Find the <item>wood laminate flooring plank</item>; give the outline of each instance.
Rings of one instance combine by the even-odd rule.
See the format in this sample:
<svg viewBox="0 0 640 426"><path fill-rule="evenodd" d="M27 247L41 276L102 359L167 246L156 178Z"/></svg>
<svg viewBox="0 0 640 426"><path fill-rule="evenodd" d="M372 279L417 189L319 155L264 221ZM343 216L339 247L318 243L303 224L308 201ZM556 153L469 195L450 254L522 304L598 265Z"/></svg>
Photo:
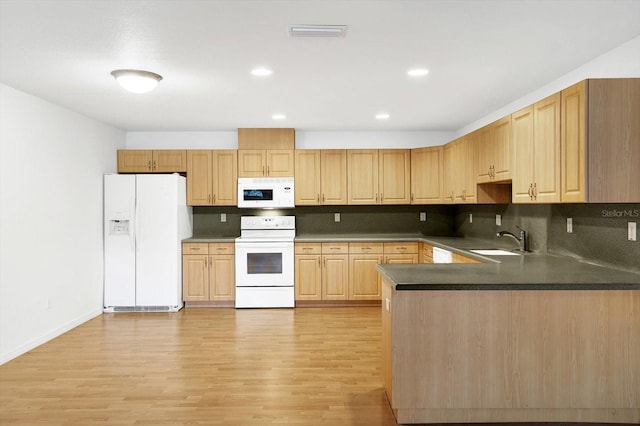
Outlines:
<svg viewBox="0 0 640 426"><path fill-rule="evenodd" d="M119 425L203 424L210 425L396 425L382 388L381 365L381 320L379 307L352 308L300 308L293 310L186 309L176 313L130 313L104 314L17 358L0 367L0 424Z"/></svg>

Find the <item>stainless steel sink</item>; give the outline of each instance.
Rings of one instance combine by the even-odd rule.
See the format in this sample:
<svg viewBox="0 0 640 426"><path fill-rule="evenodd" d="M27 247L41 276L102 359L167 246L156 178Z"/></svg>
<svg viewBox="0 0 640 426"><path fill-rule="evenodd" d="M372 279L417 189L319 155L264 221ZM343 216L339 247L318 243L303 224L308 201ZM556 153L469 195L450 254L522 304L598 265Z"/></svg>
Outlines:
<svg viewBox="0 0 640 426"><path fill-rule="evenodd" d="M482 255L495 256L521 255L520 254L522 253L515 252L499 249L473 249L475 250L470 250L471 252Z"/></svg>

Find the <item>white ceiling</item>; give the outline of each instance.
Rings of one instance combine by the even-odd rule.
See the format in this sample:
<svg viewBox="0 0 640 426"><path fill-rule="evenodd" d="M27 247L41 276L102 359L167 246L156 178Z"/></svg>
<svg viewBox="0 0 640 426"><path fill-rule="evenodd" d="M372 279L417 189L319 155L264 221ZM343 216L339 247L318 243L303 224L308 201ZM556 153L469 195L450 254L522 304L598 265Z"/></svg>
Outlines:
<svg viewBox="0 0 640 426"><path fill-rule="evenodd" d="M523 96L640 34L640 0L295 0L173 0L0 0L0 78L1 82L125 130L150 131L183 131L232 130L239 127L292 127L303 130L456 130ZM143 96L125 93L109 74L117 68L136 68L154 71L165 77L156 90ZM286 31L291 24L348 24L347 37L338 39L292 39ZM407 77L406 70L418 66L429 68L429 75L419 79ZM262 65L275 71L269 78L252 77L250 69ZM390 113L390 119L381 122L373 117L380 112ZM273 113L286 113L286 120L273 121Z"/></svg>

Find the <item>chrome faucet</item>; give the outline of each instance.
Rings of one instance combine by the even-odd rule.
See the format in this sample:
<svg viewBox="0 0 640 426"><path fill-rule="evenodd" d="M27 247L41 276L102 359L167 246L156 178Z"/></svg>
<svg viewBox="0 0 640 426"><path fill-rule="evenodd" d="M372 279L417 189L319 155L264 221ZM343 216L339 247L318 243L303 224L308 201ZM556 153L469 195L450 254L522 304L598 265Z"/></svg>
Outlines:
<svg viewBox="0 0 640 426"><path fill-rule="evenodd" d="M519 250L522 252L527 252L528 250L527 236L525 231L520 227L516 225L516 226L520 231L520 235L519 237L512 233L507 231L501 231L497 233L498 237L508 236L512 238L518 242L520 246Z"/></svg>

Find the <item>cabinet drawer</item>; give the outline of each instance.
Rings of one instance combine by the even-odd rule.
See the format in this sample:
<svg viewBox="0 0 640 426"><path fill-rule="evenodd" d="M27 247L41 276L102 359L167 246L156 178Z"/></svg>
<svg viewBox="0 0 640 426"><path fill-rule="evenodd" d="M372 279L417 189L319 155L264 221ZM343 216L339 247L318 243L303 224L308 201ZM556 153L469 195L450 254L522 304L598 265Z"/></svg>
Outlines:
<svg viewBox="0 0 640 426"><path fill-rule="evenodd" d="M418 242L388 242L390 243L384 242L384 254L418 254Z"/></svg>
<svg viewBox="0 0 640 426"><path fill-rule="evenodd" d="M208 254L208 244L206 243L183 243L182 247L183 251L183 254Z"/></svg>
<svg viewBox="0 0 640 426"><path fill-rule="evenodd" d="M321 254L321 250L322 244L320 243L295 243L295 254L299 255L310 254Z"/></svg>
<svg viewBox="0 0 640 426"><path fill-rule="evenodd" d="M234 254L235 247L235 243L209 243L208 248L209 254L214 255L223 255Z"/></svg>
<svg viewBox="0 0 640 426"><path fill-rule="evenodd" d="M452 263L483 263L482 261L474 258L469 257L453 252L452 255Z"/></svg>
<svg viewBox="0 0 640 426"><path fill-rule="evenodd" d="M376 243L378 242L371 243L365 242L367 243L349 243L349 254L383 254L383 242Z"/></svg>
<svg viewBox="0 0 640 426"><path fill-rule="evenodd" d="M322 243L322 254L349 254L349 243Z"/></svg>

